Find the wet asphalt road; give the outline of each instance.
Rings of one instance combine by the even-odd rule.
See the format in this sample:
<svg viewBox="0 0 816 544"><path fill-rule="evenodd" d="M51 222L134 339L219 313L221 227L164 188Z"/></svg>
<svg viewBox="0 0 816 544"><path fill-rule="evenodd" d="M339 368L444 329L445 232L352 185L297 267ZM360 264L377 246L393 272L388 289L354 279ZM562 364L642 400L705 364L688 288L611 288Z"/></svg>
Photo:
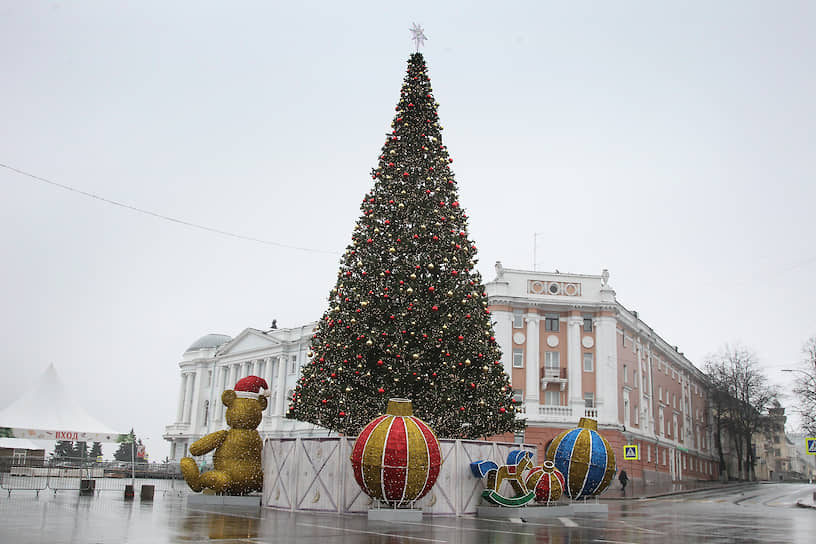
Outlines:
<svg viewBox="0 0 816 544"><path fill-rule="evenodd" d="M489 520L473 517L425 517L421 523L369 522L364 515L335 515L287 512L269 509L220 511L214 508L194 509L187 506L185 497L171 494L156 496L154 502L126 501L117 493L103 492L93 497L80 497L72 492L49 493L15 492L9 497L0 495L0 544L61 543L181 543L210 542L233 543L443 543L670 543L803 543L816 541L816 509L799 508L794 505L798 499L810 499L816 486L796 484L759 484L728 491L703 492L644 500L608 501L608 515L588 514L542 520Z"/></svg>

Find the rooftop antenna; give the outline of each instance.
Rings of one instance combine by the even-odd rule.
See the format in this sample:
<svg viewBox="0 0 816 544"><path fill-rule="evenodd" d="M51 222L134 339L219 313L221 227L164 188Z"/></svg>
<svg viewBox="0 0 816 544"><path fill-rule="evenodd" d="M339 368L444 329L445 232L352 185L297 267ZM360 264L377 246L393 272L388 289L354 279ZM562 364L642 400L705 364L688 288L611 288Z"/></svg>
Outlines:
<svg viewBox="0 0 816 544"><path fill-rule="evenodd" d="M534 233L533 236L533 271L537 271L537 238L546 233Z"/></svg>

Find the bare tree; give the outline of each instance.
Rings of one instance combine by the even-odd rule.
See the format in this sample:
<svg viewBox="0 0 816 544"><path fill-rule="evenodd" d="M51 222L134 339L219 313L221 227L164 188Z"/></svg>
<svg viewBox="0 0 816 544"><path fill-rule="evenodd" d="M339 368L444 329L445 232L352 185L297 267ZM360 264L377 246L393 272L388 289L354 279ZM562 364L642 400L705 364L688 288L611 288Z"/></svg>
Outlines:
<svg viewBox="0 0 816 544"><path fill-rule="evenodd" d="M712 404L715 419L718 423L718 447L721 463L725 465L722 444L722 432L726 431L732 439L737 460L737 478L748 480L754 476L755 453L753 447L753 437L755 433L763 431L768 422L767 411L778 395L774 387L769 384L767 376L761 370L755 354L742 346L730 347L726 345L715 354L708 357L705 363L706 371L711 382L712 392Z"/></svg>
<svg viewBox="0 0 816 544"><path fill-rule="evenodd" d="M807 340L803 347L803 352L804 356L801 370L796 370L796 380L793 391L792 391L797 398L798 404L794 411L800 415L802 429L811 436L816 435L816 335Z"/></svg>

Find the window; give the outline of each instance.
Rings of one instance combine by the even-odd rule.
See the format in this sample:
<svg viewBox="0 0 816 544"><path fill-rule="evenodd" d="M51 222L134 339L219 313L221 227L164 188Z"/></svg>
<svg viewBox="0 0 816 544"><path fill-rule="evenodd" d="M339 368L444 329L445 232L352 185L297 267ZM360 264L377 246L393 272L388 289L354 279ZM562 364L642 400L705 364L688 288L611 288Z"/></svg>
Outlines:
<svg viewBox="0 0 816 544"><path fill-rule="evenodd" d="M26 462L27 449L13 449L12 462L13 466L25 466Z"/></svg>
<svg viewBox="0 0 816 544"><path fill-rule="evenodd" d="M650 463L651 463L651 456L652 450L651 445L648 445L647 448L647 462Z"/></svg>
<svg viewBox="0 0 816 544"><path fill-rule="evenodd" d="M518 389L513 389L512 392L512 397L515 402L514 403L514 404L519 405L523 403L524 399L523 391Z"/></svg>
<svg viewBox="0 0 816 544"><path fill-rule="evenodd" d="M513 328L523 328L524 324L524 319L522 310L513 310Z"/></svg>
<svg viewBox="0 0 816 544"><path fill-rule="evenodd" d="M662 402L663 398L663 392L662 387L663 386L659 385L659 391L658 398L660 399L658 400Z"/></svg>
<svg viewBox="0 0 816 544"><path fill-rule="evenodd" d="M594 393L590 392L585 392L584 395L585 407L588 408L594 408Z"/></svg>
<svg viewBox="0 0 816 544"><path fill-rule="evenodd" d="M628 383L628 371L627 366L625 363L623 366L623 373L624 383Z"/></svg>
<svg viewBox="0 0 816 544"><path fill-rule="evenodd" d="M545 396L544 400L546 405L560 405L560 393L557 391L545 391Z"/></svg>
<svg viewBox="0 0 816 544"><path fill-rule="evenodd" d="M638 406L636 405L634 405L634 411L633 409L634 417L634 423L635 425L639 425L639 415Z"/></svg>
<svg viewBox="0 0 816 544"><path fill-rule="evenodd" d="M523 368L523 361L524 359L523 354L523 350L520 348L513 348L513 368Z"/></svg>
<svg viewBox="0 0 816 544"><path fill-rule="evenodd" d="M630 426L630 406L628 396L628 392L624 392L623 404L624 422L624 426Z"/></svg>
<svg viewBox="0 0 816 544"><path fill-rule="evenodd" d="M633 386L634 388L638 388L638 377L639 375L637 369L633 369Z"/></svg>
<svg viewBox="0 0 816 544"><path fill-rule="evenodd" d="M626 337L625 332L622 332L622 346L625 347L626 347Z"/></svg>
<svg viewBox="0 0 816 544"><path fill-rule="evenodd" d="M676 404L677 404L676 401L677 399L676 394L673 394L672 397L672 405L675 409L677 407Z"/></svg>
<svg viewBox="0 0 816 544"><path fill-rule="evenodd" d="M583 353L583 368L585 372L593 372L594 368L593 353Z"/></svg>
<svg viewBox="0 0 816 544"><path fill-rule="evenodd" d="M659 407L658 411L659 425L659 431L660 435L665 436L665 424L663 407Z"/></svg>
<svg viewBox="0 0 816 544"><path fill-rule="evenodd" d="M583 331L586 332L592 332L593 328L593 323L592 316L590 315L584 315L583 318Z"/></svg>
<svg viewBox="0 0 816 544"><path fill-rule="evenodd" d="M547 314L545 317L545 330L548 331L559 332L559 318L558 314Z"/></svg>
<svg viewBox="0 0 816 544"><path fill-rule="evenodd" d="M203 412L203 424L205 427L208 423L209 407L209 401L205 399L204 403Z"/></svg>
<svg viewBox="0 0 816 544"><path fill-rule="evenodd" d="M296 373L297 367L297 356L291 356L290 364L289 373L292 374Z"/></svg>
<svg viewBox="0 0 816 544"><path fill-rule="evenodd" d="M548 351L544 353L545 357L545 376L550 378L555 377L557 378L560 377L560 352L556 351Z"/></svg>

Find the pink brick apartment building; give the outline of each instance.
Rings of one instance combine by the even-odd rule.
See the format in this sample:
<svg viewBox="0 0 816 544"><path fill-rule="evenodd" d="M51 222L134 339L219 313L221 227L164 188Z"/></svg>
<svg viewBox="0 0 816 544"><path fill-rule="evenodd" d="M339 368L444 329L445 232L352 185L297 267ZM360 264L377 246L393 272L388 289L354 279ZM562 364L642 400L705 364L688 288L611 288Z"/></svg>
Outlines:
<svg viewBox="0 0 816 544"><path fill-rule="evenodd" d="M650 481L718 479L719 475L706 397L706 377L683 354L617 301L605 270L601 275L568 274L505 269L497 262L495 280L486 284L490 309L494 317L496 338L503 351L503 363L527 423L524 442L539 445L540 456L549 441L561 431L575 426L581 416L598 419L599 428L614 448L619 469L624 468L630 477ZM640 460L633 461L623 459L623 444L639 445Z"/></svg>

